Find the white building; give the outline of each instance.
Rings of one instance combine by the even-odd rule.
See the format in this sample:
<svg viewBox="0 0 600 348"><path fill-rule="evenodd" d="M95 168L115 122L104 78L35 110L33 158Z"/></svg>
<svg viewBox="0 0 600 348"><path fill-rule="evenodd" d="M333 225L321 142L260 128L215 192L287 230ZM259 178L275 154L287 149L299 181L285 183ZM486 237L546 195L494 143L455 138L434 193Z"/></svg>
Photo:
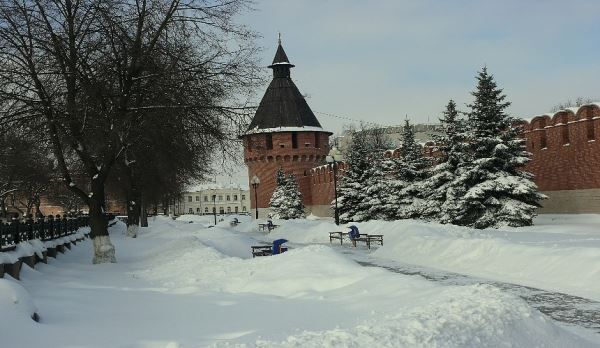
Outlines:
<svg viewBox="0 0 600 348"><path fill-rule="evenodd" d="M206 184L191 188L188 192L184 192L179 200L173 205L172 210L176 215L189 214L203 215L208 214L212 214L216 211L219 214L246 214L250 212L250 195L249 190L243 189L237 185Z"/></svg>

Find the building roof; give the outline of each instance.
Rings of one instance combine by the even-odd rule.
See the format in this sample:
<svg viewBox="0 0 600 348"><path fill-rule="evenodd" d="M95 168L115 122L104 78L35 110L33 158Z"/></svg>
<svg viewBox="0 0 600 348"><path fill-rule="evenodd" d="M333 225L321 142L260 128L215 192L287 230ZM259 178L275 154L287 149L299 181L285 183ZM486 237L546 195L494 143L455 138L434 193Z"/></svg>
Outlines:
<svg viewBox="0 0 600 348"><path fill-rule="evenodd" d="M279 44L272 65L268 66L273 70L273 79L267 89L261 101L253 119L247 130L246 134L259 132L263 129L270 129L277 128L283 130L290 127L296 128L310 127L313 132L315 127L322 129L321 125L312 111L304 98L290 77L290 69L295 66L291 64L280 42Z"/></svg>

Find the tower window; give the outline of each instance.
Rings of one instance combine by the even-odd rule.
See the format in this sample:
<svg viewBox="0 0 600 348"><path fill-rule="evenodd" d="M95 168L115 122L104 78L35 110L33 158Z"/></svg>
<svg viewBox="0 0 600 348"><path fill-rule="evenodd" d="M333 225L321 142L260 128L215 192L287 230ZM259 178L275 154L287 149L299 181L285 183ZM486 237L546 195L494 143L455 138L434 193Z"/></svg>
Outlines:
<svg viewBox="0 0 600 348"><path fill-rule="evenodd" d="M298 145L297 132L292 132L292 148L298 148Z"/></svg>
<svg viewBox="0 0 600 348"><path fill-rule="evenodd" d="M266 140L266 148L269 149L273 149L273 143L272 134L268 133L270 134L265 134Z"/></svg>
<svg viewBox="0 0 600 348"><path fill-rule="evenodd" d="M317 132L315 132L315 148L320 148L320 140L319 133Z"/></svg>

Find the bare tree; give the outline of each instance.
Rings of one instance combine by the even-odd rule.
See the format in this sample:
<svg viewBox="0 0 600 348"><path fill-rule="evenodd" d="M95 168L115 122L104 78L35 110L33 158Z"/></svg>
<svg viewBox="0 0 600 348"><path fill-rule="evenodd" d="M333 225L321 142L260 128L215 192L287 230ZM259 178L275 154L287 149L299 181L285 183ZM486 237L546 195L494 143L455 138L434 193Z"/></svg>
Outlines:
<svg viewBox="0 0 600 348"><path fill-rule="evenodd" d="M557 112L565 109L571 107L578 107L595 102L600 100L600 98L595 99L591 98L578 97L573 101L569 99L566 102L560 103L554 106L549 110L552 112Z"/></svg>
<svg viewBox="0 0 600 348"><path fill-rule="evenodd" d="M110 241L104 216L105 184L114 165L135 147L144 131L152 127L150 115L157 114L168 117L177 109L184 125L203 129L202 134L217 133L217 141L227 140L226 128L240 121L231 97L250 88L255 76L253 33L233 22L233 17L248 6L246 0L216 1L190 0L119 1L115 0L0 0L0 100L3 122L34 122L45 127L59 169L67 188L81 198L89 208L94 248L94 263L116 262L114 247ZM192 99L182 100L174 97L184 89ZM84 168L75 178L74 168ZM127 159L126 165L134 164L136 159ZM77 184L85 177L84 185ZM172 89L167 93L165 85Z"/></svg>

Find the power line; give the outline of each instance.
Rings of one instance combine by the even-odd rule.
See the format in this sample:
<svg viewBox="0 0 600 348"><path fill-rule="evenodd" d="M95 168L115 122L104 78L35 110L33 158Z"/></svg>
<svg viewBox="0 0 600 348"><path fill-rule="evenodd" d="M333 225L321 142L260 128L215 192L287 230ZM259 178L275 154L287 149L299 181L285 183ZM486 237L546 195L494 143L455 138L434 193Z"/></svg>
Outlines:
<svg viewBox="0 0 600 348"><path fill-rule="evenodd" d="M368 124L380 127L382 127L382 125L377 123L361 120L354 119L346 116L337 115L329 113L317 111L315 111L315 113L334 118L341 119L349 121L361 123Z"/></svg>

